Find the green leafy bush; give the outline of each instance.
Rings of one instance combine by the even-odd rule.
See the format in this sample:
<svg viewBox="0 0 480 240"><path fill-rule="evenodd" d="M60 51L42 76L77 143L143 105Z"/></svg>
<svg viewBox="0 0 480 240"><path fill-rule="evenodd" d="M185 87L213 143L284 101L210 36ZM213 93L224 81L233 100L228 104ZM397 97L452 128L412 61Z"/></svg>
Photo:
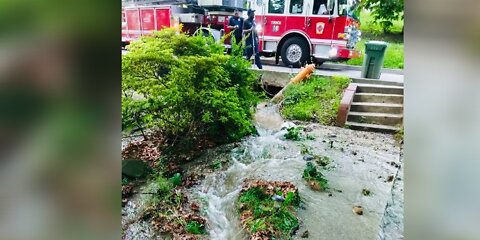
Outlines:
<svg viewBox="0 0 480 240"><path fill-rule="evenodd" d="M299 221L295 215L295 208L298 207L301 201L298 192L294 186L289 183L277 182L261 182L255 186L241 192L238 201L238 206L242 223L245 228L251 234L252 239L255 237L268 237L268 239L289 239L299 225ZM267 189L275 189L278 195L283 195L285 199L281 202L277 202L272 199L273 191Z"/></svg>
<svg viewBox="0 0 480 240"><path fill-rule="evenodd" d="M250 69L250 64L239 55L223 55L223 47L209 38L199 36L188 36L183 33L178 33L173 29L165 29L150 36L142 38L128 47L129 53L123 56L122 63L122 130L129 131L136 128L153 128L173 146L182 146L190 148L203 142L224 143L238 140L244 136L254 132L254 127L250 120L253 107L258 100L252 89L255 82L254 74Z"/></svg>
<svg viewBox="0 0 480 240"><path fill-rule="evenodd" d="M311 162L308 162L305 169L302 177L308 182L309 182L311 188L315 190L326 190L328 186L328 181L316 168Z"/></svg>
<svg viewBox="0 0 480 240"><path fill-rule="evenodd" d="M187 232L194 234L204 234L206 233L204 225L196 221L190 221L186 224L185 228Z"/></svg>
<svg viewBox="0 0 480 240"><path fill-rule="evenodd" d="M285 139L296 141L298 141L302 139L301 133L301 129L302 130L304 129L300 127L290 127L292 128L287 128L287 133L284 134Z"/></svg>
<svg viewBox="0 0 480 240"><path fill-rule="evenodd" d="M284 95L283 107L281 113L285 118L305 121L317 121L324 125L331 125L335 124L338 109L343 92L350 82L350 79L345 77L322 77L314 76L309 79L298 84L292 84L285 90Z"/></svg>
<svg viewBox="0 0 480 240"><path fill-rule="evenodd" d="M176 173L170 178L169 177L169 181L174 185L172 186L180 186L182 183L182 175L180 173Z"/></svg>

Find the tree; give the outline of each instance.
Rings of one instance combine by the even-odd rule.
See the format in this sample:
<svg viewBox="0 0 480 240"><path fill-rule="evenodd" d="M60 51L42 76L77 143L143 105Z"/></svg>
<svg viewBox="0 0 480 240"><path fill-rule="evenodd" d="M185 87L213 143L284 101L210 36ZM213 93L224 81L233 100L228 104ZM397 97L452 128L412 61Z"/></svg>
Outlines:
<svg viewBox="0 0 480 240"><path fill-rule="evenodd" d="M362 4L364 8L372 11L372 14L376 22L380 24L385 32L388 32L393 25L392 21L404 18L404 0L363 0ZM403 28L402 31L403 33Z"/></svg>

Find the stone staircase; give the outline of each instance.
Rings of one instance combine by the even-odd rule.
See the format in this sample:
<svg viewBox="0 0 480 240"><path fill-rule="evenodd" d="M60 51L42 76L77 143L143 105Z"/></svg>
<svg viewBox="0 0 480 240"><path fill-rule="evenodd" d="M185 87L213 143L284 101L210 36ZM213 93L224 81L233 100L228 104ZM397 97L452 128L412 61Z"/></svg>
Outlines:
<svg viewBox="0 0 480 240"><path fill-rule="evenodd" d="M402 82L398 82L366 79L352 79L352 83L356 84L357 87L347 115L345 126L352 129L392 133L398 131L403 122L403 106L404 88Z"/></svg>

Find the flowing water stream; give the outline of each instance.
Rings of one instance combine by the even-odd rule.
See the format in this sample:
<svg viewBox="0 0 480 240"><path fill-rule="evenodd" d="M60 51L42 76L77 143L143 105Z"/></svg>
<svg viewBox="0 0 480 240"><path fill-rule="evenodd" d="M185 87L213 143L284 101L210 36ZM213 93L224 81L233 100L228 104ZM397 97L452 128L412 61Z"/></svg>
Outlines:
<svg viewBox="0 0 480 240"><path fill-rule="evenodd" d="M285 130L281 130L282 125L292 125L292 123L285 123L274 106L259 104L255 118L258 135L249 137L227 151L208 151L199 161L219 160L225 163L224 169L209 173L200 184L189 190L192 198L201 203L204 213L208 220L209 239L220 240L232 240L249 239L241 227L235 204L244 179L256 179L289 181L296 185L304 202L298 212L301 227L294 239L299 239L302 232L309 230L309 239L376 239L385 237L385 233L379 236L387 202L392 196L391 191L393 182L389 180L397 175L398 169L392 162L399 163L399 149L391 135L357 131L314 124L303 125L308 134L315 136L315 140L293 141L284 139ZM312 191L301 177L306 164L301 152L302 144L311 150L312 154L330 157L332 163L321 171L328 180L330 190L325 192ZM356 205L363 206L363 215L355 215L351 209ZM365 197L362 193L363 188L370 190L371 195ZM200 171L192 167L189 171Z"/></svg>

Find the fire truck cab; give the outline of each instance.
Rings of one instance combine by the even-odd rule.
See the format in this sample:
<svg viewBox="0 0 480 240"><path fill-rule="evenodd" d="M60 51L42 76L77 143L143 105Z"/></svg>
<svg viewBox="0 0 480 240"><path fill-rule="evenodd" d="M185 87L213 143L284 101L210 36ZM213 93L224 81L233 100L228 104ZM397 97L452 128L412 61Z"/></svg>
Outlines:
<svg viewBox="0 0 480 240"><path fill-rule="evenodd" d="M306 63L313 62L320 64L326 61L345 61L352 58L358 57L362 54L354 48L360 39L359 22L354 13L359 4L360 0L253 0L251 7L256 10L255 17L259 39L259 51L261 55L269 57L275 56L277 64L280 57L285 66L298 67Z"/></svg>

